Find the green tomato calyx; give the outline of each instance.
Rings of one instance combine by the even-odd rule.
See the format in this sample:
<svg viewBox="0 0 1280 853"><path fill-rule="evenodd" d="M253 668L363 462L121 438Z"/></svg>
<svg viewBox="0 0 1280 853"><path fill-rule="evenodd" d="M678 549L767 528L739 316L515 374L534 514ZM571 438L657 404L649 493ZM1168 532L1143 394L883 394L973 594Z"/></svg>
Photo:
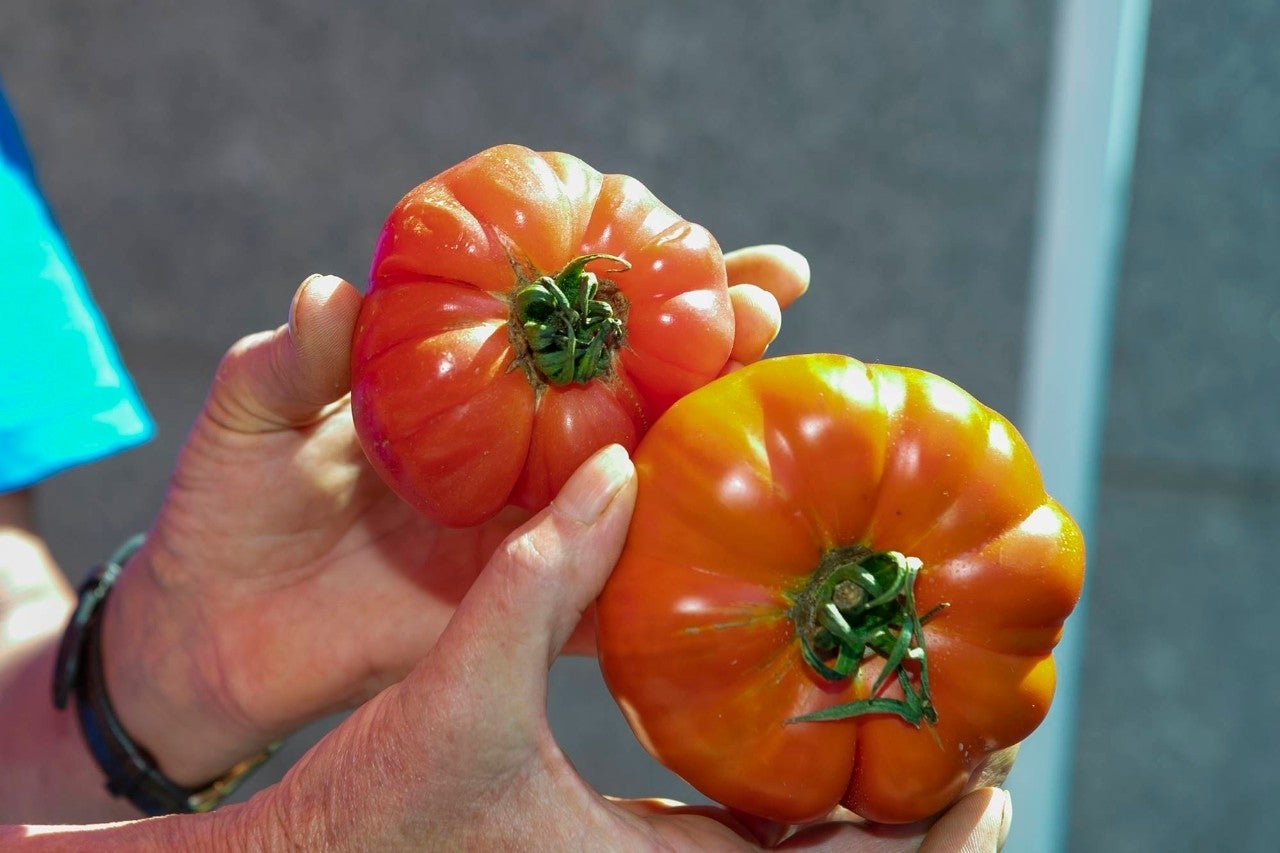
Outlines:
<svg viewBox="0 0 1280 853"><path fill-rule="evenodd" d="M803 590L795 596L790 613L805 662L821 677L831 682L856 679L863 662L880 655L885 661L866 698L788 719L789 723L840 720L871 713L894 713L912 725L935 724L938 718L930 695L928 665L923 626L948 605L942 603L922 616L917 611L913 588L922 561L893 551L877 552L858 546L828 553ZM900 699L881 696L882 688L895 676L904 697Z"/></svg>
<svg viewBox="0 0 1280 853"><path fill-rule="evenodd" d="M620 273L630 269L630 262L610 254L589 254L573 258L558 274L542 276L518 286L513 295L512 316L513 337L524 356L524 363L545 383L553 385L587 382L612 370L614 352L622 345L625 333L625 300L614 284L585 269L592 261L609 260L617 266L607 272Z"/></svg>

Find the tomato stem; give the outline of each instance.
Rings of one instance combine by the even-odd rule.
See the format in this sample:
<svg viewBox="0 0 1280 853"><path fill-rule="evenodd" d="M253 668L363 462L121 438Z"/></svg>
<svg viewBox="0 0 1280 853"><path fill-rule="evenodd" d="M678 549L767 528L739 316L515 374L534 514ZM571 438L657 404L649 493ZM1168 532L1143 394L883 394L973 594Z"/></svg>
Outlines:
<svg viewBox="0 0 1280 853"><path fill-rule="evenodd" d="M912 724L937 723L937 714L931 699L923 625L947 606L942 604L919 616L913 589L922 561L893 551L877 552L860 546L828 553L806 586L794 599L791 615L805 662L824 679L831 681L855 680L863 663L877 654L885 660L867 698L788 719L788 723L839 720L872 713L893 713ZM895 676L904 696L902 700L880 696L885 684Z"/></svg>
<svg viewBox="0 0 1280 853"><path fill-rule="evenodd" d="M612 282L603 281L584 268L594 260L611 260L618 266L608 272L626 272L631 264L618 256L597 253L575 257L556 275L544 275L531 282L526 281L517 287L512 300L513 341L539 379L554 386L588 382L612 369L613 353L622 345L625 329L625 303Z"/></svg>

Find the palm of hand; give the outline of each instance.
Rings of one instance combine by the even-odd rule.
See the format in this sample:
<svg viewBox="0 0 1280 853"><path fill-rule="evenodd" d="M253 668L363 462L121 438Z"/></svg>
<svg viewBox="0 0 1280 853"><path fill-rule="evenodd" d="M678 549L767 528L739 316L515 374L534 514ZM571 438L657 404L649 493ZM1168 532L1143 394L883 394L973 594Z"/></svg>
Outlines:
<svg viewBox="0 0 1280 853"><path fill-rule="evenodd" d="M493 550L528 514L511 509L479 528L451 529L436 527L393 494L367 465L355 436L346 397L306 425L254 433L239 432L220 423L213 405L206 408L182 452L165 508L153 532L157 578L187 600L196 626L217 625L200 636L202 668L220 674L227 711L253 730L284 733L322 714L353 706L402 676L428 650Z"/></svg>

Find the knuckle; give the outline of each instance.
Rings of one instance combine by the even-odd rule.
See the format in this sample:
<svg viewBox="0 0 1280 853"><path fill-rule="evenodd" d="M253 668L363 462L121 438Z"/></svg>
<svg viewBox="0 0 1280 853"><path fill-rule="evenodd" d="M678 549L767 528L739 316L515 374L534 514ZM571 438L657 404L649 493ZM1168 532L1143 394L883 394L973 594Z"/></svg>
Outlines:
<svg viewBox="0 0 1280 853"><path fill-rule="evenodd" d="M540 573L545 572L555 561L553 551L539 534L541 526L512 537L507 540L500 552L507 567L511 570L521 573L535 572Z"/></svg>

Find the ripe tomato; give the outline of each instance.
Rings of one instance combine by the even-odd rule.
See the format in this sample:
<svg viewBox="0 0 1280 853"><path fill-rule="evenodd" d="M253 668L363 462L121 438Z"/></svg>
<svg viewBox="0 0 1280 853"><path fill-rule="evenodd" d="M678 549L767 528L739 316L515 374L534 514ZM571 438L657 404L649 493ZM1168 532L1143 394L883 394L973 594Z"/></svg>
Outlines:
<svg viewBox="0 0 1280 853"><path fill-rule="evenodd" d="M915 369L861 363L841 355L813 355L768 359L713 382L673 405L637 448L638 501L624 552L598 603L598 649L605 680L638 737L654 756L708 796L748 813L792 824L819 819L840 803L872 821L899 823L925 818L955 801L985 757L1021 741L1043 720L1055 687L1052 651L1082 588L1085 555L1080 531L1068 514L1045 493L1035 461L1010 423L946 380Z"/></svg>
<svg viewBox="0 0 1280 853"><path fill-rule="evenodd" d="M436 521L459 526L480 523L510 502L534 510L546 505L580 463L612 441L633 449L645 428L675 400L719 375L733 343L733 320L722 253L710 232L675 215L634 178L602 174L575 157L505 145L483 151L415 188L394 208L381 232L353 342L352 407L359 438L371 463L399 495Z"/></svg>

